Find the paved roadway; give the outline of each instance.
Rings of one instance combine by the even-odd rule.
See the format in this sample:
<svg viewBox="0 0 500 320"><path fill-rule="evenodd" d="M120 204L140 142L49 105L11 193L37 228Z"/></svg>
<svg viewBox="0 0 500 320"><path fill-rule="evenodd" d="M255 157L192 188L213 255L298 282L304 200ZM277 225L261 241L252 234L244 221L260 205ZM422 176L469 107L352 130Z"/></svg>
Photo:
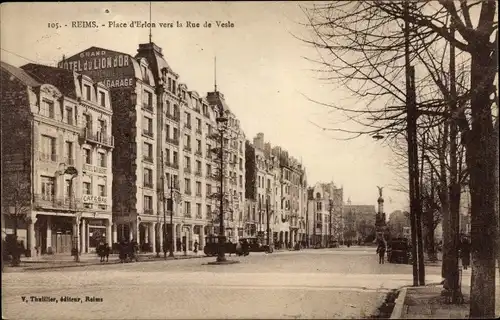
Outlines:
<svg viewBox="0 0 500 320"><path fill-rule="evenodd" d="M3 274L2 285L3 316L9 319L190 319L209 318L213 319L242 318L298 319L303 318L358 318L372 315L390 290L412 283L411 265L378 264L374 248L345 248L276 252L272 254L254 253L246 257L229 257L234 260L240 260L239 264L219 266L206 265L212 258L107 265L46 271L12 272ZM427 267L427 282L440 282L439 267ZM30 296L54 298L54 302L32 302ZM81 298L81 302L64 302L62 297ZM85 302L85 297L97 297L102 302Z"/></svg>

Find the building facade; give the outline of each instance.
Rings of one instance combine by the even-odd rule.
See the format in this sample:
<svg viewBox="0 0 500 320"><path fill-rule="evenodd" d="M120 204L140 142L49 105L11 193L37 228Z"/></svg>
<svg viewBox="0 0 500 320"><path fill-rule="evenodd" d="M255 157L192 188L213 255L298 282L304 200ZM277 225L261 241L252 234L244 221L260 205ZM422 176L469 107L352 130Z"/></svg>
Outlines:
<svg viewBox="0 0 500 320"><path fill-rule="evenodd" d="M267 241L267 230L269 225L269 239L277 248L294 246L294 244L305 240L306 228L306 208L303 199L307 184L305 170L297 160L289 156L288 152L275 145L273 149L271 144L265 142L263 133L258 133L251 143L247 141L246 165L247 182L246 191L246 214L249 219L249 226L247 230L249 236L258 236L263 243Z"/></svg>
<svg viewBox="0 0 500 320"><path fill-rule="evenodd" d="M99 241L112 242L112 219L111 202L113 178L111 168L111 163L114 141L111 132L112 110L108 89L100 83L94 82L91 78L63 69L31 64L18 68L2 63L2 164L3 193L18 196L2 199L8 208L2 208L2 212L8 212L11 226L17 222L18 236L25 241L27 250L32 254L69 254L72 248L78 248L81 253L90 252L95 249ZM18 165L22 158L23 166ZM5 132L13 133L6 136Z"/></svg>
<svg viewBox="0 0 500 320"><path fill-rule="evenodd" d="M349 198L343 209L344 217L344 240L358 241L359 243L368 242L373 242L376 236L375 223L377 211L376 210L375 205L352 205L350 198Z"/></svg>
<svg viewBox="0 0 500 320"><path fill-rule="evenodd" d="M188 89L187 85L180 82L180 77L169 65L163 56L162 49L153 43L140 44L135 56L102 48L92 47L60 62L61 67L84 73L109 86L112 103L115 107L113 133L115 137L115 149L113 155L113 217L116 227L117 239L137 239L142 251L161 251L172 246L175 251L193 250L195 241L203 248L206 234L214 232L214 213L216 202L214 196L220 183L214 177L217 159L213 150L218 142L213 138L216 131L216 112L208 103L206 97ZM237 236L241 223L236 219L243 217L244 159L244 136L235 115L230 114L230 130L238 133L227 147L233 152L231 156L236 164L228 168L233 179L226 184L233 197L231 202L234 207L227 226L230 238ZM174 199L172 207L167 206L170 198Z"/></svg>
<svg viewBox="0 0 500 320"><path fill-rule="evenodd" d="M344 217L343 213L344 209L343 200L343 188L337 188L333 182L328 183L318 183L309 189L309 194L308 207L309 213L308 217L309 221L309 227L310 243L313 245L328 246L330 242L335 240L342 243L344 239Z"/></svg>

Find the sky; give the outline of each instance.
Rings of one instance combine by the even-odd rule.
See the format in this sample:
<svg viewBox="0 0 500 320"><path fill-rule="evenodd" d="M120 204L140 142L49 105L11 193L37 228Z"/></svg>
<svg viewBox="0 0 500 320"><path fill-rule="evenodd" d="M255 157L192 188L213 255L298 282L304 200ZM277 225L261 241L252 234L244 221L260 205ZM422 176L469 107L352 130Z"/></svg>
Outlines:
<svg viewBox="0 0 500 320"><path fill-rule="evenodd" d="M227 104L239 119L247 138L251 141L257 133L262 132L266 141L287 150L306 167L308 185L331 181L344 188L344 200L350 199L353 204L377 204L378 192L377 186L384 186L385 212L408 209L408 195L398 190L401 178L388 163L393 162L394 154L381 142L367 136L347 141L339 140L335 133L321 129L335 126L336 117L330 110L312 101L354 103L345 90L319 80L313 69L318 67L305 58L317 58L316 50L296 38L307 38L309 32L303 25L305 17L300 7L311 3L289 2L175 2L171 3L153 2L151 6L151 21L157 25L151 29L153 42L162 48L165 59L188 88L203 95L214 89L214 57L217 56L217 88L224 94ZM109 21L130 25L131 21L150 22L150 3L92 2L94 3L4 3L0 7L2 37L0 59L17 67L27 63L38 63L55 66L64 56L68 57L93 46L135 55L139 43L148 43L149 28L109 28ZM96 21L100 28L72 28L72 21ZM235 24L230 28L217 27L216 21ZM186 28L187 21L200 24L200 28ZM160 27L159 22L174 24L172 28ZM213 23L211 28L203 28L205 22ZM177 27L177 20L184 26ZM339 116L337 121L345 121ZM59 24L59 28L50 27Z"/></svg>

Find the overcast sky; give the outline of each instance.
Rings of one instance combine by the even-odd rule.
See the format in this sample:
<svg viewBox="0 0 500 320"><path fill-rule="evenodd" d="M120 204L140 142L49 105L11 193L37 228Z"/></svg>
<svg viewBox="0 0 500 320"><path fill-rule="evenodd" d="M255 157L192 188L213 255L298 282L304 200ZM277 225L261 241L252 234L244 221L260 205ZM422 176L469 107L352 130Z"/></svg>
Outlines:
<svg viewBox="0 0 500 320"><path fill-rule="evenodd" d="M299 24L305 20L298 2L258 2L246 3L205 2L201 3L152 3L152 21L157 25L152 30L152 41L163 48L165 59L189 89L203 94L214 89L214 56L217 56L217 88L224 93L228 105L240 120L247 137L251 141L258 132L263 132L266 140L287 150L305 165L309 185L322 181L333 181L344 188L344 199L350 198L353 204L375 204L379 194L376 186L384 186L385 208L387 213L400 209L408 209L407 195L392 189L399 179L388 164L392 156L390 149L368 137L347 141L338 141L333 134L322 130L311 123L327 127L334 123L328 109L309 101L306 97L322 102L353 103L344 91L320 81L311 69L317 67L303 57L315 58L317 52L292 36L307 37L307 30ZM99 3L10 3L1 5L1 60L16 66L32 62L54 65L65 55L70 56L93 46L135 55L139 43L148 43L149 28L108 28L108 21L128 23L135 20L149 21L149 3ZM176 27L176 20L185 26L187 20L203 25L205 21L212 22L212 28L161 28L158 22L172 22ZM96 20L100 28L71 28L71 22L77 20ZM215 21L233 22L234 28L217 28ZM48 28L49 22L61 24L61 29Z"/></svg>

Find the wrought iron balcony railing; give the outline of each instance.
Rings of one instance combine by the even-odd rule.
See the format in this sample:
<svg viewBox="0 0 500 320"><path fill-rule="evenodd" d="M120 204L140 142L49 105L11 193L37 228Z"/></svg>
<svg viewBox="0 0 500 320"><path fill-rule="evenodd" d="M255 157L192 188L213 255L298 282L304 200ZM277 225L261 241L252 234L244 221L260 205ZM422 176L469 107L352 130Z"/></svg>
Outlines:
<svg viewBox="0 0 500 320"><path fill-rule="evenodd" d="M152 138L154 137L153 132L152 130L143 130L143 134L151 138Z"/></svg>
<svg viewBox="0 0 500 320"><path fill-rule="evenodd" d="M174 138L168 138L167 136L166 141L166 142L171 144L176 145L178 146L179 144L179 139L177 138L178 139Z"/></svg>
<svg viewBox="0 0 500 320"><path fill-rule="evenodd" d="M165 116L168 116L166 117L174 121L179 122L180 120L180 114L176 113L172 114L169 113Z"/></svg>
<svg viewBox="0 0 500 320"><path fill-rule="evenodd" d="M103 146L110 147L114 147L114 137L106 134L104 132L98 131L94 133L89 130L89 128L84 128L81 137L86 141L90 143L99 144Z"/></svg>
<svg viewBox="0 0 500 320"><path fill-rule="evenodd" d="M143 156L143 160L147 162L153 163L153 157L149 156Z"/></svg>
<svg viewBox="0 0 500 320"><path fill-rule="evenodd" d="M58 161L58 156L55 154L49 154L41 152L39 152L39 160L43 161L56 162Z"/></svg>
<svg viewBox="0 0 500 320"><path fill-rule="evenodd" d="M144 212L144 214L151 215L153 215L153 209L146 209L145 207Z"/></svg>
<svg viewBox="0 0 500 320"><path fill-rule="evenodd" d="M166 166L172 168L177 169L179 168L179 164L178 163L170 162L167 161L166 164Z"/></svg>
<svg viewBox="0 0 500 320"><path fill-rule="evenodd" d="M34 194L34 206L40 208L62 209L67 210L75 210L81 207L82 201L73 197L67 197L59 198L44 194Z"/></svg>
<svg viewBox="0 0 500 320"><path fill-rule="evenodd" d="M153 106L151 104L147 103L143 103L143 107L145 110L149 110L147 111L153 112Z"/></svg>

